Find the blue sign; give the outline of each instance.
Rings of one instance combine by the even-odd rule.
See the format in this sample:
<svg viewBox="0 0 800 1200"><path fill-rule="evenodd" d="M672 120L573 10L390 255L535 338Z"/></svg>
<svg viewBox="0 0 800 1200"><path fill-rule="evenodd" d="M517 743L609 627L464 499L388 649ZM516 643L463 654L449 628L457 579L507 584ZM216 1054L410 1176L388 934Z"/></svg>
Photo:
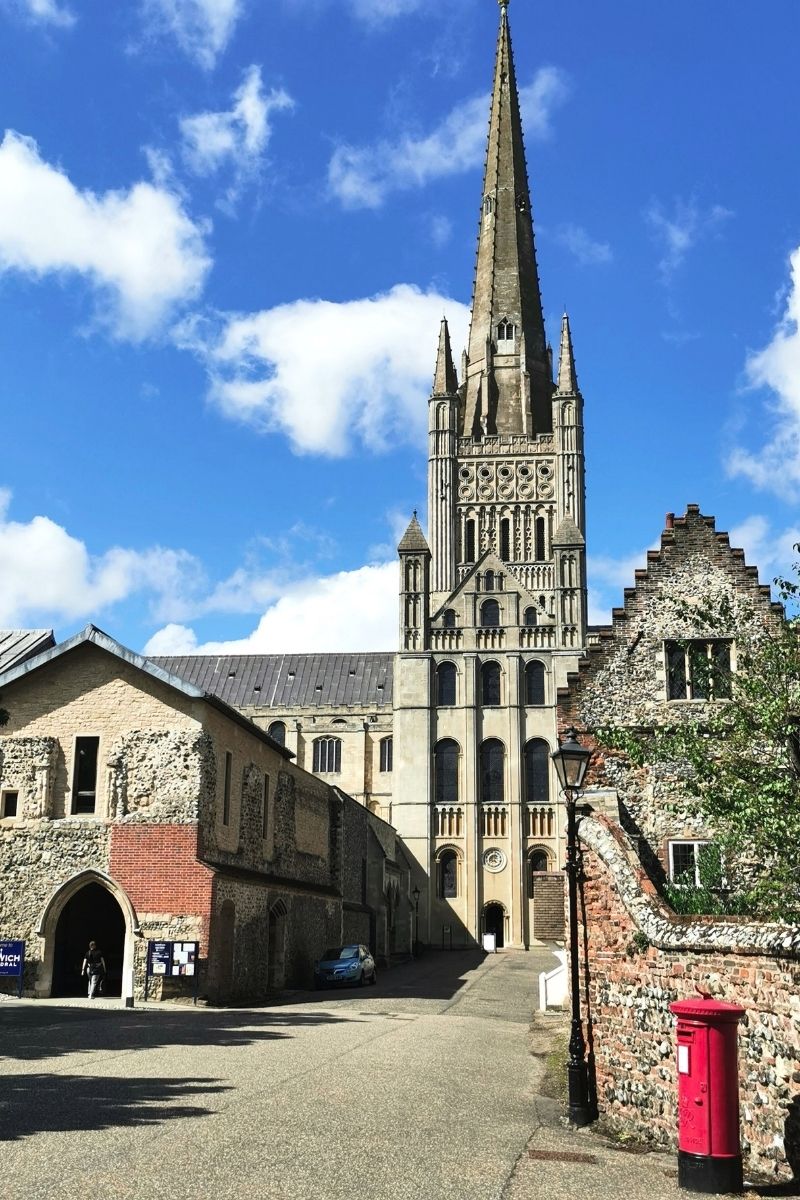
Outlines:
<svg viewBox="0 0 800 1200"><path fill-rule="evenodd" d="M25 941L0 940L0 976L7 977L16 977L23 975L25 952Z"/></svg>
<svg viewBox="0 0 800 1200"><path fill-rule="evenodd" d="M148 941L147 971L145 983L145 999L148 998L150 978L177 978L194 977L194 1000L196 1004L199 978L199 943L184 941Z"/></svg>
<svg viewBox="0 0 800 1200"><path fill-rule="evenodd" d="M18 996L22 998L25 951L25 942L21 940L0 940L0 977L16 977L18 981Z"/></svg>

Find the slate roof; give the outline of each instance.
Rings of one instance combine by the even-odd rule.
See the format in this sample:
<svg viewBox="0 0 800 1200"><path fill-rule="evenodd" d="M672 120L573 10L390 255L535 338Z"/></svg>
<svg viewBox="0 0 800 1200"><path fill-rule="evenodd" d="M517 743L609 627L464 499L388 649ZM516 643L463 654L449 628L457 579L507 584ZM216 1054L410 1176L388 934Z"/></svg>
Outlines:
<svg viewBox="0 0 800 1200"><path fill-rule="evenodd" d="M55 642L52 630L0 630L0 673L8 670L36 654L53 646Z"/></svg>
<svg viewBox="0 0 800 1200"><path fill-rule="evenodd" d="M309 707L327 708L358 707L377 709L391 707L393 698L393 653L362 653L340 654L324 654L216 656L206 655L154 657L151 661L166 671L181 678L237 708L270 708L281 711Z"/></svg>

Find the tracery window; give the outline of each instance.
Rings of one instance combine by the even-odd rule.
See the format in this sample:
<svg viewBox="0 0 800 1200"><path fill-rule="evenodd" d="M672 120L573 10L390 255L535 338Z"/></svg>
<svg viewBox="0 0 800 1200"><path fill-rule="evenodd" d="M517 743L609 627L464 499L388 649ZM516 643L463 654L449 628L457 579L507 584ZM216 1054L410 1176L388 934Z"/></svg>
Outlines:
<svg viewBox="0 0 800 1200"><path fill-rule="evenodd" d="M525 773L525 796L527 804L547 804L550 800L550 749L548 743L542 739L533 739L526 744L524 753Z"/></svg>
<svg viewBox="0 0 800 1200"><path fill-rule="evenodd" d="M731 695L731 642L727 640L694 640L665 642L667 670L667 695L670 700L694 700L729 699Z"/></svg>
<svg viewBox="0 0 800 1200"><path fill-rule="evenodd" d="M321 774L337 774L341 772L341 749L342 743L339 738L331 737L321 737L314 740L313 745L313 772Z"/></svg>
<svg viewBox="0 0 800 1200"><path fill-rule="evenodd" d="M515 326L509 321L505 319L498 324L497 331L498 342L503 341L514 341L515 335Z"/></svg>

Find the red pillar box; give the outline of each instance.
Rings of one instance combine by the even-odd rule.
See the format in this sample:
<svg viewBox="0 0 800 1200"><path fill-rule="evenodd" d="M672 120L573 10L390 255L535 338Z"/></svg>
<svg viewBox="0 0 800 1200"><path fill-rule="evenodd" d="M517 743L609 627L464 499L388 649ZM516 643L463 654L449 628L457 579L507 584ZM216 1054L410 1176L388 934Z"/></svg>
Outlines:
<svg viewBox="0 0 800 1200"><path fill-rule="evenodd" d="M672 1003L669 1008L677 1017L677 1053L679 1132L678 1186L695 1192L716 1193L737 1193L743 1190L739 1117L738 1053L737 1038L739 1021L745 1010L736 1005L699 997Z"/></svg>

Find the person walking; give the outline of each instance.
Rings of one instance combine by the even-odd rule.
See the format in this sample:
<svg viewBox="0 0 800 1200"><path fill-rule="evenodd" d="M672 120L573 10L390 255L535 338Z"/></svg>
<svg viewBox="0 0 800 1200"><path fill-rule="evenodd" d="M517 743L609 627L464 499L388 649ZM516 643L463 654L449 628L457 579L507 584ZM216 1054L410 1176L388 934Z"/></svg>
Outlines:
<svg viewBox="0 0 800 1200"><path fill-rule="evenodd" d="M104 958L95 941L90 942L83 961L82 974L88 976L88 998L94 998L100 994L102 979L107 970Z"/></svg>

